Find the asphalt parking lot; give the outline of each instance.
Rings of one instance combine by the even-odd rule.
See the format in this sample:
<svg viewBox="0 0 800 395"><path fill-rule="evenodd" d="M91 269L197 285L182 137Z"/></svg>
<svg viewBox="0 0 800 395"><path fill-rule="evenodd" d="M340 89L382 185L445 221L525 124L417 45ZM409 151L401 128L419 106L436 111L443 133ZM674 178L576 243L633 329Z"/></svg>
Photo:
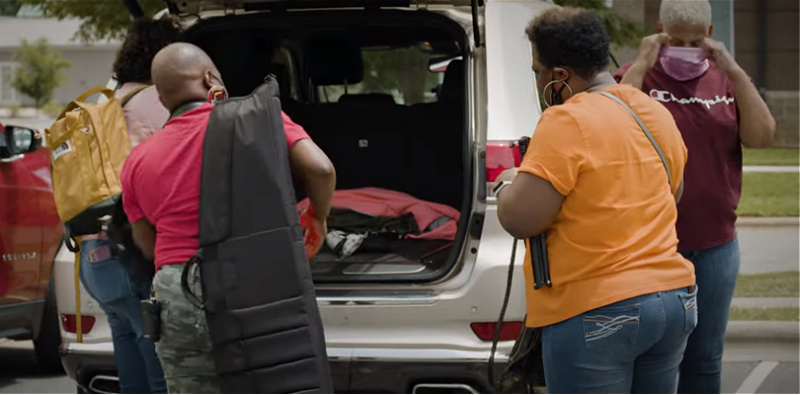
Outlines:
<svg viewBox="0 0 800 395"><path fill-rule="evenodd" d="M727 346L725 361L723 367L723 393L794 394L800 393L800 365L798 361L798 342L734 343ZM15 342L4 340L0 342L0 393L76 393L76 386L70 379L63 375L44 374L37 368L31 342ZM751 360L745 360L749 355Z"/></svg>

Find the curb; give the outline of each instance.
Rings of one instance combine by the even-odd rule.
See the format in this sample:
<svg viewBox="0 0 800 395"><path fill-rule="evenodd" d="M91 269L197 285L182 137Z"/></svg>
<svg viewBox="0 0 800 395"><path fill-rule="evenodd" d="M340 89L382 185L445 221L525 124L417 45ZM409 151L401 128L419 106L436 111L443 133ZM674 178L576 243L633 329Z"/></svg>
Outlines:
<svg viewBox="0 0 800 395"><path fill-rule="evenodd" d="M800 323L795 321L730 321L728 324L725 339L726 342L745 342L749 341L768 342L800 342Z"/></svg>
<svg viewBox="0 0 800 395"><path fill-rule="evenodd" d="M748 173L796 173L800 172L800 167L791 165L787 166L779 165L757 165L753 166L752 165L748 166L743 166L743 172Z"/></svg>
<svg viewBox="0 0 800 395"><path fill-rule="evenodd" d="M736 222L736 227L800 227L800 217L739 217Z"/></svg>
<svg viewBox="0 0 800 395"><path fill-rule="evenodd" d="M800 307L800 299L796 297L734 297L732 301L732 307L743 308L764 308L768 309L773 308L796 308Z"/></svg>

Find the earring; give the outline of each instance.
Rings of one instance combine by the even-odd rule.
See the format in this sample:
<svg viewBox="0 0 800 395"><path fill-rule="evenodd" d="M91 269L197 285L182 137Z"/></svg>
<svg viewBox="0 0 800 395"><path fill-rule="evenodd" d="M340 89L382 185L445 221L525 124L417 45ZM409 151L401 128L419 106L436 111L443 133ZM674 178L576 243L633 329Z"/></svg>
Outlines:
<svg viewBox="0 0 800 395"><path fill-rule="evenodd" d="M220 100L224 100L227 96L227 91L224 86L212 86L209 90L207 94L207 100L213 104L217 104Z"/></svg>
<svg viewBox="0 0 800 395"><path fill-rule="evenodd" d="M547 99L545 93L548 87L557 82L562 82L567 89L569 90L570 96L571 97L573 96L573 92L566 80L562 81L558 80L553 80L547 84L544 88L542 92L543 97L544 96L543 100L548 108L553 104L547 102Z"/></svg>
<svg viewBox="0 0 800 395"><path fill-rule="evenodd" d="M207 101L212 103L216 103L217 99L216 100L217 92L218 92L216 88L217 87L212 87L208 90L207 97Z"/></svg>

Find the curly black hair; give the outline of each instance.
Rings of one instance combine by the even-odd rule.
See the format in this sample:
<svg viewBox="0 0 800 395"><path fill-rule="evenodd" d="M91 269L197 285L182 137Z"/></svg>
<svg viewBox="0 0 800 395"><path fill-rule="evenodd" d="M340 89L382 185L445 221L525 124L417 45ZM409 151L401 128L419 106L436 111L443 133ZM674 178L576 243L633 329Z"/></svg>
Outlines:
<svg viewBox="0 0 800 395"><path fill-rule="evenodd" d="M113 74L116 81L121 85L129 82L146 83L151 80L151 63L156 54L164 47L178 40L180 31L173 21L166 19L153 20L148 18L141 18L132 22L128 29L124 40L118 52L113 65Z"/></svg>
<svg viewBox="0 0 800 395"><path fill-rule="evenodd" d="M601 21L597 15L584 9L571 7L557 7L546 11L531 22L525 31L529 39L535 47L539 62L549 69L557 67L568 67L584 79L588 79L608 67L610 55L610 38Z"/></svg>

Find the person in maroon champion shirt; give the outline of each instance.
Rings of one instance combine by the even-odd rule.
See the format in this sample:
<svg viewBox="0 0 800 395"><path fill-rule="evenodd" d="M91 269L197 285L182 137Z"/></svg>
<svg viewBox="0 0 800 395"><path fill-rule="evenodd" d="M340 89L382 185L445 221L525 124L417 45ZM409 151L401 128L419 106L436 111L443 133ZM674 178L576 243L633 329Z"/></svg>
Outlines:
<svg viewBox="0 0 800 395"><path fill-rule="evenodd" d="M742 144L754 148L763 148L772 145L776 122L751 80L722 44L712 39L711 7L708 0L662 0L657 27L659 33L644 38L636 60L620 68L615 77L622 83L634 85L664 105L672 114L688 148L689 157L685 172L685 192L678 206L677 230L679 241L678 250L694 264L699 292L697 300L700 315L698 325L690 336L680 371L679 393L720 393L723 343L732 298L740 263L739 249L735 227L736 215L735 211L740 199L742 172Z"/></svg>

